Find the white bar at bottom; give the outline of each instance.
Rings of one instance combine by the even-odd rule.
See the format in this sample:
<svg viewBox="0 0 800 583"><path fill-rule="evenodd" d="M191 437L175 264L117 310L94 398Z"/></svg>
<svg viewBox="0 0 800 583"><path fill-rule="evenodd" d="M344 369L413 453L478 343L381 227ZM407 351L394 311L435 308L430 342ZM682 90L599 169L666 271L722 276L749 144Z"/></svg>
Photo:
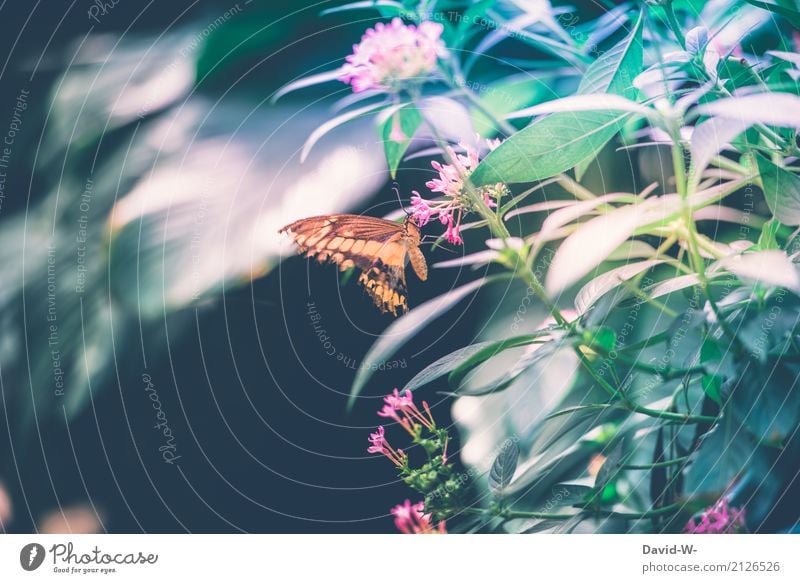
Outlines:
<svg viewBox="0 0 800 583"><path fill-rule="evenodd" d="M98 535L0 535L0 581L92 580L124 582L183 580L193 576L205 581L224 577L226 581L279 581L373 583L401 581L540 581L555 577L584 578L589 581L703 581L707 583L738 581L768 582L800 581L800 538L789 535ZM26 571L21 564L39 559L38 546L31 560L31 542L44 548L44 559L35 570Z"/></svg>

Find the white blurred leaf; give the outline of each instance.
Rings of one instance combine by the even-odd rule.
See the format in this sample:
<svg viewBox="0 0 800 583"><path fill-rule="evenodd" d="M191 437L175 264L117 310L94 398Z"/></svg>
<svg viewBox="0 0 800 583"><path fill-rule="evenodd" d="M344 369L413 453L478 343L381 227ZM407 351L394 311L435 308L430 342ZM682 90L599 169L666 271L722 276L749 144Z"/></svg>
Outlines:
<svg viewBox="0 0 800 583"><path fill-rule="evenodd" d="M744 280L764 285L785 288L800 294L800 277L797 267L783 250L767 250L724 258L719 262L722 266Z"/></svg>
<svg viewBox="0 0 800 583"><path fill-rule="evenodd" d="M651 268L656 265L663 263L663 260L647 260L622 266L606 272L595 278L582 287L575 300L575 306L578 313L583 314L599 299L604 295L617 287L622 283Z"/></svg>
<svg viewBox="0 0 800 583"><path fill-rule="evenodd" d="M752 124L757 123L785 127L800 128L800 97L787 93L769 92L722 99L699 106L696 111L701 115L718 116Z"/></svg>
<svg viewBox="0 0 800 583"><path fill-rule="evenodd" d="M645 116L650 116L652 110L622 96L611 94L590 94L586 95L575 95L553 100L514 112L506 116L506 119L515 119L531 117L546 114L560 112L595 111L622 111L634 113Z"/></svg>

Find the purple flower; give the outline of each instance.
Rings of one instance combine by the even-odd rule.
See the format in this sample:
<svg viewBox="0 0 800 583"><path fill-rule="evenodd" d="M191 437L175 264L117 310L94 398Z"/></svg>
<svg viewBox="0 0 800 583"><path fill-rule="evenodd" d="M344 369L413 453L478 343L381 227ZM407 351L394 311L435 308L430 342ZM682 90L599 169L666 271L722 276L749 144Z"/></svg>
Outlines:
<svg viewBox="0 0 800 583"><path fill-rule="evenodd" d="M745 527L745 512L744 508L729 507L727 499L721 498L717 503L703 511L697 520L691 518L682 531L685 533L692 534L729 534L743 531Z"/></svg>
<svg viewBox="0 0 800 583"><path fill-rule="evenodd" d="M412 505L408 499L402 504L399 504L391 509L391 514L394 516L396 528L405 534L446 534L445 521L440 521L438 525L434 525L432 515L424 513L424 503L421 501Z"/></svg>
<svg viewBox="0 0 800 583"><path fill-rule="evenodd" d="M353 46L353 53L347 57L340 80L351 85L354 92L361 92L372 89L395 92L407 81L422 80L435 70L438 59L446 54L446 48L440 37L443 31L443 25L431 22L423 22L418 26L404 24L400 18L395 18L389 23L379 23L365 32L360 43Z"/></svg>
<svg viewBox="0 0 800 583"><path fill-rule="evenodd" d="M416 191L412 191L411 203L412 215L421 227L434 218L438 219L446 228L444 235L446 240L452 244L462 244L463 240L460 233L461 221L464 214L474 209L472 201L465 189L465 181L479 164L480 160L478 152L466 144L460 144L465 154L458 153L451 147L446 148L450 164L443 164L437 161L430 163L438 173L438 177L427 181L426 186L434 193L442 193L443 198L432 200L425 199ZM503 183L480 187L478 191L487 207L496 209L498 201L509 191ZM489 141L489 149L495 149L500 142Z"/></svg>

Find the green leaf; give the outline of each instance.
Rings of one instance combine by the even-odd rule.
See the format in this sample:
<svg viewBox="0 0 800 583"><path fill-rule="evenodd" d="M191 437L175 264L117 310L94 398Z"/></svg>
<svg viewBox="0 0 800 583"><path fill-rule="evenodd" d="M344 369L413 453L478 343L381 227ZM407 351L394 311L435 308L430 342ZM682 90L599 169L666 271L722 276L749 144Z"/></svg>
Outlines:
<svg viewBox="0 0 800 583"><path fill-rule="evenodd" d="M597 474L594 487L595 491L599 493L615 478L622 466L622 462L624 449L624 441L620 439L607 455L606 460L600 468Z"/></svg>
<svg viewBox="0 0 800 583"><path fill-rule="evenodd" d="M498 454L491 467L488 479L490 489L495 496L501 495L504 489L509 485L516 470L520 451L517 439L507 439L503 444L500 453Z"/></svg>
<svg viewBox="0 0 800 583"><path fill-rule="evenodd" d="M528 78L520 79L516 76L512 81L504 80L484 86L480 86L477 90L483 104L496 118L501 119L512 112L531 105L541 100L546 89L546 84L539 78ZM479 110L471 108L471 115L474 127L485 137L492 137L496 132L495 122Z"/></svg>
<svg viewBox="0 0 800 583"><path fill-rule="evenodd" d="M782 226L781 222L774 218L764 223L758 241L758 247L762 250L780 249L780 246L777 239L777 236Z"/></svg>
<svg viewBox="0 0 800 583"><path fill-rule="evenodd" d="M457 304L462 299L485 284L505 276L495 276L473 281L430 300L420 305L399 318L389 326L371 347L364 358L364 366L360 367L353 381L348 402L348 408L352 407L356 398L367 384L377 366L390 358L407 342L435 318L442 315Z"/></svg>
<svg viewBox="0 0 800 583"><path fill-rule="evenodd" d="M794 0L744 0L752 5L774 13L783 17L796 28L800 28L800 12L796 3Z"/></svg>
<svg viewBox="0 0 800 583"><path fill-rule="evenodd" d="M531 344L538 339L548 335L553 331L550 327L531 334L513 337L499 341L482 343L484 345L481 349L470 355L462 361L457 363L450 373L448 381L451 386L456 386L460 385L463 378L469 371L484 362L496 356L505 350Z"/></svg>
<svg viewBox="0 0 800 583"><path fill-rule="evenodd" d="M464 347L442 357L426 367L416 375L405 385L404 390L414 390L431 382L451 372L473 356L488 347L497 344L493 342L481 342Z"/></svg>
<svg viewBox="0 0 800 583"><path fill-rule="evenodd" d="M596 156L605 145L622 127L629 113L595 111L578 113L572 112L555 113L541 118L511 137L484 159L471 176L472 183L482 185L500 182L511 183L528 182L548 178ZM632 99L636 99L636 91L633 87L633 79L642 69L642 16L640 15L630 34L588 67L578 90L578 94L611 93Z"/></svg>
<svg viewBox="0 0 800 583"><path fill-rule="evenodd" d="M719 404L722 402L721 395L722 380L718 375L707 374L702 377L701 381L702 389L707 396L714 401Z"/></svg>
<svg viewBox="0 0 800 583"><path fill-rule="evenodd" d="M775 218L785 225L794 226L800 225L800 177L774 164L759 154L754 154L760 175L761 183L766 201Z"/></svg>
<svg viewBox="0 0 800 583"><path fill-rule="evenodd" d="M593 488L582 484L560 483L552 487L550 500L555 507L565 507L583 503L587 501L589 496L593 492Z"/></svg>
<svg viewBox="0 0 800 583"><path fill-rule="evenodd" d="M395 179L396 171L415 134L422 122L422 117L417 108L412 103L401 107L391 114L382 125L380 132L384 145L385 153L391 176Z"/></svg>

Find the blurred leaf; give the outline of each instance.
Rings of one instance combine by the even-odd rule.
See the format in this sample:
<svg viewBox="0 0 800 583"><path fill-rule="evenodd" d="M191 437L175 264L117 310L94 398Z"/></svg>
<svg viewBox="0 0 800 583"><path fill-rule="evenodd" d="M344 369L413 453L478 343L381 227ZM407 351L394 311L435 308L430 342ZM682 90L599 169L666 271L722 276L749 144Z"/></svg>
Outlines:
<svg viewBox="0 0 800 583"><path fill-rule="evenodd" d="M667 487L667 467L655 467L650 470L650 496L654 509L664 505L664 501ZM666 461L664 449L664 427L662 426L658 430L651 463L656 464Z"/></svg>
<svg viewBox="0 0 800 583"><path fill-rule="evenodd" d="M372 113L386 106L385 102L384 103L372 104L355 109L339 115L323 123L312 132L307 139L303 147L301 154L301 161L305 161L314 145L323 137L337 127L367 114Z"/></svg>
<svg viewBox="0 0 800 583"><path fill-rule="evenodd" d="M728 399L737 421L741 422L755 437L759 443L780 447L797 432L800 421L800 384L797 380L797 367L774 363L767 366L750 365L736 382L731 384L732 389Z"/></svg>
<svg viewBox="0 0 800 583"><path fill-rule="evenodd" d="M800 275L797 267L783 250L766 250L723 258L719 263L742 280L757 283L763 285L784 288L800 294Z"/></svg>
<svg viewBox="0 0 800 583"><path fill-rule="evenodd" d="M489 487L493 494L497 497L501 496L506 487L510 484L516 470L520 452L517 439L511 438L505 441L500 452L493 463L488 477Z"/></svg>
<svg viewBox="0 0 800 583"><path fill-rule="evenodd" d="M579 94L558 99L551 100L544 103L516 111L506 116L507 119L516 119L533 117L546 114L569 112L610 111L618 111L647 116L651 115L652 110L632 100L613 94Z"/></svg>
<svg viewBox="0 0 800 583"><path fill-rule="evenodd" d="M364 357L364 366L360 367L354 379L348 402L349 409L354 404L355 400L371 377L376 365L383 363L388 359L407 342L432 321L445 313L467 296L484 285L502 278L500 275L486 278L478 279L430 300L418 306L396 320L381 334Z"/></svg>
<svg viewBox="0 0 800 583"><path fill-rule="evenodd" d="M795 0L744 0L747 2L759 8L770 11L783 17L788 21L796 28L800 28L800 11Z"/></svg>
<svg viewBox="0 0 800 583"><path fill-rule="evenodd" d="M561 507L572 506L586 502L594 489L588 486L580 484L560 483L552 487L551 494L551 499L557 507Z"/></svg>
<svg viewBox="0 0 800 583"><path fill-rule="evenodd" d="M607 455L606 459L598 472L595 480L594 489L596 493L601 493L606 486L615 478L621 467L624 449L624 440L620 439Z"/></svg>
<svg viewBox="0 0 800 583"><path fill-rule="evenodd" d="M395 179L396 171L417 130L422 122L422 116L413 104L407 104L392 112L383 123L380 131L383 141L385 153L391 176Z"/></svg>
<svg viewBox="0 0 800 583"><path fill-rule="evenodd" d="M488 154L471 175L472 182L478 186L500 182L511 183L527 182L544 179L569 169L581 162L594 157L620 129L629 113L601 112L585 113L557 113L543 117L509 138L496 149ZM589 66L578 90L579 94L613 93L633 99L636 94L632 87L632 79L641 71L642 61L641 26L642 20L641 14L628 36Z"/></svg>
<svg viewBox="0 0 800 583"><path fill-rule="evenodd" d="M728 143L750 127L752 123L745 120L740 120L717 117L708 120L696 126L693 131L691 139L691 166L690 173L695 184L699 183L703 172L711 160L725 148Z"/></svg>
<svg viewBox="0 0 800 583"><path fill-rule="evenodd" d="M766 250L779 249L780 247L777 237L782 225L777 219L773 218L763 224L758 243L759 250Z"/></svg>
<svg viewBox="0 0 800 583"><path fill-rule="evenodd" d="M473 344L462 348L442 357L426 367L412 378L405 386L403 390L414 390L419 387L423 386L449 373L464 363L477 353L480 353L484 348L497 344L489 341Z"/></svg>
<svg viewBox="0 0 800 583"><path fill-rule="evenodd" d="M542 345L537 345L529 347L510 369L496 378L482 385L475 387L462 388L460 383L454 386L458 396L479 396L503 391L527 370L545 358L550 357L558 350L564 347L562 342L554 340ZM462 380L459 375L451 375L451 383Z"/></svg>
<svg viewBox="0 0 800 583"><path fill-rule="evenodd" d="M463 378L470 370L508 349L527 345L551 334L554 329L548 328L531 334L513 337L504 340L480 343L484 345L480 350L475 353L470 355L462 361L457 363L450 373L448 381L452 386L456 386L460 385Z"/></svg>
<svg viewBox="0 0 800 583"><path fill-rule="evenodd" d="M661 223L673 214L679 207L679 200L661 196L661 199L649 199L641 203L616 208L583 224L561 244L554 257L546 277L545 286L548 293L552 296L558 295L594 269L614 251L640 228L645 229L650 225Z"/></svg>
<svg viewBox="0 0 800 583"><path fill-rule="evenodd" d="M579 314L584 314L590 308L604 295L619 286L624 282L649 269L664 262L660 260L648 260L622 266L608 271L593 279L582 287L575 299L575 307Z"/></svg>
<svg viewBox="0 0 800 583"><path fill-rule="evenodd" d="M484 88L479 88L479 92L483 105L497 118L503 118L510 113L540 100L546 90L546 86L542 79L525 77L521 79L515 76L513 78L490 84ZM496 133L497 129L493 120L477 109L472 109L471 113L474 125L484 137L490 137Z"/></svg>
<svg viewBox="0 0 800 583"><path fill-rule="evenodd" d="M320 12L320 16L324 16L335 13L357 10L374 8L378 10L383 17L401 16L409 12L402 3L389 0L362 0L326 9Z"/></svg>
<svg viewBox="0 0 800 583"><path fill-rule="evenodd" d="M762 189L769 209L778 220L785 225L794 226L800 225L800 179L797 175L774 164L757 152L754 156L758 167Z"/></svg>
<svg viewBox="0 0 800 583"><path fill-rule="evenodd" d="M722 99L699 106L696 110L700 115L718 116L746 123L760 123L783 127L800 128L800 97L788 93L772 92L766 92Z"/></svg>
<svg viewBox="0 0 800 583"><path fill-rule="evenodd" d="M701 438L696 452L692 454L691 463L687 471L685 485L687 494L715 501L747 467L757 459L756 447L746 432L728 416Z"/></svg>

